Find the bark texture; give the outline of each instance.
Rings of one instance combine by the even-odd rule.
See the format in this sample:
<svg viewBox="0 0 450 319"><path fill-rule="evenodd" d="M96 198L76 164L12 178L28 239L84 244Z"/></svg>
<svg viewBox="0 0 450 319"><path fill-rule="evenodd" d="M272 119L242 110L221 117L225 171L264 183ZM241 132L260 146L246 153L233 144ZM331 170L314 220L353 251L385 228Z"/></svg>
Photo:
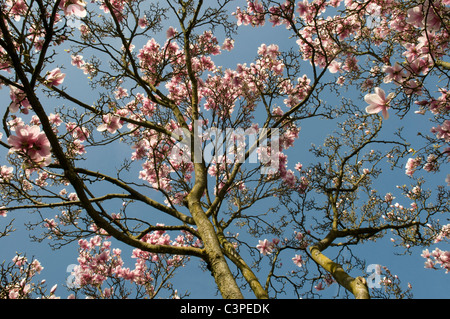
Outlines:
<svg viewBox="0 0 450 319"><path fill-rule="evenodd" d="M337 282L355 296L356 299L370 299L370 296L367 284L365 278L361 277L357 277L355 278L347 274L342 267L342 266L334 262L322 253L318 246L311 246L309 249L313 260L331 274Z"/></svg>

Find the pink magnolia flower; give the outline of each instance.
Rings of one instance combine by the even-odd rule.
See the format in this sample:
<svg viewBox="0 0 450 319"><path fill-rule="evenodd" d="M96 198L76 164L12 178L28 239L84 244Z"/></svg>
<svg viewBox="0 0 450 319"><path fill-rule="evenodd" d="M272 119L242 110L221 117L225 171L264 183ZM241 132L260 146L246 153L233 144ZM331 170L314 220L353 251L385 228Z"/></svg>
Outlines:
<svg viewBox="0 0 450 319"><path fill-rule="evenodd" d="M12 135L8 138L8 142L12 147L10 151L15 152L21 152L27 155L33 163L38 163L45 166L50 163L50 154L51 156L50 147L50 143L46 136L44 132L41 132L39 126L30 126L26 125L16 127L15 131L16 135Z"/></svg>
<svg viewBox="0 0 450 319"><path fill-rule="evenodd" d="M122 126L122 124L119 116L110 114L108 114L103 116L103 121L104 123L98 126L97 130L101 132L105 131L106 129L109 133L113 134L116 133L117 129L120 129Z"/></svg>
<svg viewBox="0 0 450 319"><path fill-rule="evenodd" d="M144 16L145 17L139 18L138 23L139 27L143 29L147 27L149 24L147 18Z"/></svg>
<svg viewBox="0 0 450 319"><path fill-rule="evenodd" d="M334 60L335 61L332 61L328 67L328 70L332 73L336 73L342 71L341 67L342 63L338 62Z"/></svg>
<svg viewBox="0 0 450 319"><path fill-rule="evenodd" d="M15 265L20 267L25 265L27 262L28 261L26 257L19 255L15 255L17 256L13 257L12 261L13 261Z"/></svg>
<svg viewBox="0 0 450 319"><path fill-rule="evenodd" d="M122 87L118 87L116 91L114 92L116 100L117 99L121 99L129 96L128 95L127 89L126 89Z"/></svg>
<svg viewBox="0 0 450 319"><path fill-rule="evenodd" d="M17 288L10 290L8 294L8 297L11 299L18 299L19 297L19 292Z"/></svg>
<svg viewBox="0 0 450 319"><path fill-rule="evenodd" d="M227 38L226 40L225 38L223 45L222 44L222 49L229 51L231 51L234 47L234 40L233 40L229 38Z"/></svg>
<svg viewBox="0 0 450 319"><path fill-rule="evenodd" d="M393 97L394 97L394 93L390 93L386 98L384 90L378 87L375 88L375 93L373 94L366 94L364 98L365 101L370 104L366 108L366 112L370 114L374 114L379 112L381 111L383 115L384 119L388 119L389 115L387 111L389 107L389 104Z"/></svg>
<svg viewBox="0 0 450 319"><path fill-rule="evenodd" d="M58 68L55 68L48 74L46 79L46 83L51 86L57 86L61 84L62 84L66 75L60 72L62 71Z"/></svg>
<svg viewBox="0 0 450 319"><path fill-rule="evenodd" d="M319 282L319 284L315 285L314 288L318 291L324 290L325 289L323 285L323 282Z"/></svg>
<svg viewBox="0 0 450 319"><path fill-rule="evenodd" d="M386 203L388 203L392 202L393 198L394 199L396 198L390 193L388 193L386 194L384 199Z"/></svg>
<svg viewBox="0 0 450 319"><path fill-rule="evenodd" d="M6 217L8 212L5 208L5 206L1 206L3 207L0 207L0 216L2 217Z"/></svg>
<svg viewBox="0 0 450 319"><path fill-rule="evenodd" d="M436 134L436 137L440 139L444 139L446 142L450 142L450 120L445 120L445 122L441 125L436 126L438 127L433 127L431 130L432 133Z"/></svg>
<svg viewBox="0 0 450 319"><path fill-rule="evenodd" d="M30 107L31 106L27 98L25 93L20 89L15 86L10 85L10 97L12 102L9 107L9 111L13 113L17 112L19 110L20 106L24 107L26 109Z"/></svg>
<svg viewBox="0 0 450 319"><path fill-rule="evenodd" d="M175 28L171 27L169 27L169 28L166 32L167 39L168 38L172 38L177 34L177 30Z"/></svg>
<svg viewBox="0 0 450 319"><path fill-rule="evenodd" d="M387 74L383 80L384 83L389 83L392 81L396 81L394 82L398 83L402 82L403 76L403 69L397 62L392 66L384 66L382 70Z"/></svg>
<svg viewBox="0 0 450 319"><path fill-rule="evenodd" d="M441 21L440 17L436 14L434 9L428 5L428 7L424 9L423 5L420 5L410 9L407 11L408 17L406 20L406 22L418 28L427 27L429 31L433 32L439 30L441 26Z"/></svg>
<svg viewBox="0 0 450 319"><path fill-rule="evenodd" d="M44 268L41 264L37 259L34 259L31 263L31 265L34 271L38 273L40 273Z"/></svg>
<svg viewBox="0 0 450 319"><path fill-rule="evenodd" d="M309 4L307 0L303 0L303 2L298 2L297 7L297 12L298 12L300 16L303 16L308 12L309 8Z"/></svg>
<svg viewBox="0 0 450 319"><path fill-rule="evenodd" d="M53 286L52 287L50 290L50 294L54 294L57 288L57 284L56 284Z"/></svg>
<svg viewBox="0 0 450 319"><path fill-rule="evenodd" d="M406 165L406 169L405 174L409 176L412 176L416 170L421 164L421 158L417 157L415 158L409 158L407 161Z"/></svg>
<svg viewBox="0 0 450 319"><path fill-rule="evenodd" d="M50 123L56 126L60 126L63 122L62 121L59 114L50 113L50 115L48 116Z"/></svg>
<svg viewBox="0 0 450 319"><path fill-rule="evenodd" d="M82 18L86 17L87 13L85 8L86 4L86 2L82 0L62 0L59 5L60 9L63 9L66 16L74 15L80 18Z"/></svg>
<svg viewBox="0 0 450 319"><path fill-rule="evenodd" d="M256 247L259 251L260 249L260 253L264 255L271 254L273 250L273 243L268 241L267 239L262 240L264 241L259 240L259 242L257 246Z"/></svg>
<svg viewBox="0 0 450 319"><path fill-rule="evenodd" d="M432 9L430 8L427 14L426 22L426 26L429 32L439 31L439 30L441 26L441 18L435 13L434 9Z"/></svg>
<svg viewBox="0 0 450 319"><path fill-rule="evenodd" d="M6 181L10 180L13 176L12 171L13 171L13 167L8 167L4 165L0 168L0 182L5 181Z"/></svg>
<svg viewBox="0 0 450 319"><path fill-rule="evenodd" d="M295 255L292 259L295 265L299 266L297 267L302 267L303 263L303 260L301 255Z"/></svg>
<svg viewBox="0 0 450 319"><path fill-rule="evenodd" d="M10 10L10 14L14 16L15 21L19 21L23 15L25 15L27 11L28 7L25 1L23 0L15 0L13 1L9 0L5 2L7 3L6 4L11 7Z"/></svg>
<svg viewBox="0 0 450 319"><path fill-rule="evenodd" d="M420 5L419 6L412 8L407 11L408 19L407 17L406 22L416 27L421 28L425 25L423 24L424 18L423 11L423 7L424 6Z"/></svg>
<svg viewBox="0 0 450 319"><path fill-rule="evenodd" d="M79 68L80 68L86 63L83 60L83 56L79 55L74 56L73 54L71 57L71 64Z"/></svg>

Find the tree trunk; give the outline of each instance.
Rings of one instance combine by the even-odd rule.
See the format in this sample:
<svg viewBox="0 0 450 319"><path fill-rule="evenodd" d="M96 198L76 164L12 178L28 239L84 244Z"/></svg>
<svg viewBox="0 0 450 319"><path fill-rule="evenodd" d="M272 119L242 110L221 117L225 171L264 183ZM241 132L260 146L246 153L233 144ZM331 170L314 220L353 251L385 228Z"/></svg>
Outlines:
<svg viewBox="0 0 450 319"><path fill-rule="evenodd" d="M229 259L239 268L243 276L247 282L250 286L255 295L259 299L269 299L267 291L263 288L258 279L251 269L240 256L236 251L231 243L227 241L222 231L218 232L218 237L222 247L224 248L224 252Z"/></svg>
<svg viewBox="0 0 450 319"><path fill-rule="evenodd" d="M206 262L210 265L211 273L214 278L218 288L221 294L224 299L243 299L243 296L238 286L222 252L220 244L215 230L212 224L202 209L200 203L197 201L193 202L188 199L189 208L198 228L206 253Z"/></svg>
<svg viewBox="0 0 450 319"><path fill-rule="evenodd" d="M366 281L363 277L354 278L347 274L342 267L342 266L334 262L324 255L317 246L311 246L309 249L312 257L314 261L322 267L332 275L338 283L354 295L356 299L370 299L370 297Z"/></svg>

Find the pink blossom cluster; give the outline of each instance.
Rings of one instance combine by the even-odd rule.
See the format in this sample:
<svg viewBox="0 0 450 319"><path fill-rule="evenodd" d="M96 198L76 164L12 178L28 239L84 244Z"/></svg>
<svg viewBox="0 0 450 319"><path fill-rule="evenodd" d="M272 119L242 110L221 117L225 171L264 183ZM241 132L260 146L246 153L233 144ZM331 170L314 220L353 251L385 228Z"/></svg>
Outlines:
<svg viewBox="0 0 450 319"><path fill-rule="evenodd" d="M155 77L157 73L157 67L161 62L163 58L163 54L161 52L161 46L157 43L155 39L150 39L139 51L137 56L140 62L140 67L146 72L147 76L147 80L151 80L151 77ZM154 83L156 79L150 82Z"/></svg>
<svg viewBox="0 0 450 319"><path fill-rule="evenodd" d="M27 98L25 93L19 88L15 86L11 85L10 88L10 97L12 102L11 103L9 107L10 112L12 113L16 113L20 109L22 113L27 114L28 114L29 111L28 111L31 107L31 105Z"/></svg>
<svg viewBox="0 0 450 319"><path fill-rule="evenodd" d="M278 46L262 44L258 49L258 56L257 60L249 65L243 64L238 64L235 70L228 69L223 73L215 69L212 63L209 69L202 68L204 70L213 71L214 74L208 76L205 81L200 81L199 94L200 92L200 98L205 100L204 106L206 110L215 110L223 117L230 117L235 108L235 103L239 100L245 98L247 102L246 107L252 109L254 106L252 96L258 96L258 90L262 89L268 82L270 74L275 74L281 76L284 68L284 64L280 59ZM181 88L182 82L179 81L170 83L169 90L178 96L182 96L186 93L187 88ZM293 95L297 93L293 90L299 91L298 95L302 94L299 84L296 88L286 85L281 89L285 93ZM280 84L286 82L280 79Z"/></svg>
<svg viewBox="0 0 450 319"><path fill-rule="evenodd" d="M445 120L443 124L432 128L431 132L435 134L438 139L443 139L445 142L450 143L450 120Z"/></svg>
<svg viewBox="0 0 450 319"><path fill-rule="evenodd" d="M123 13L125 6L125 1L123 0L110 0L109 3L112 9L114 14L120 23L122 21L124 17L124 13ZM111 12L109 8L104 1L100 1L102 3L100 7L105 13L111 13Z"/></svg>
<svg viewBox="0 0 450 319"><path fill-rule="evenodd" d="M397 202L393 203L392 202L395 197L390 193L386 194L384 201L389 205L390 210L385 213L387 214L382 215L381 218L390 222L403 222L409 219L410 213L416 212L418 208L416 201L421 196L422 192L420 185L416 185L410 191L404 188L405 196L412 201L409 206L405 206Z"/></svg>
<svg viewBox="0 0 450 319"><path fill-rule="evenodd" d="M270 241L266 239L259 240L256 247L260 252L263 256L270 255L278 248L280 248L280 239L275 238ZM299 246L297 247L302 250L306 249L309 244L305 237L303 233L299 232L295 232L295 242L299 243L295 245ZM304 265L305 261L302 255L296 254L292 257L292 261L296 266L301 267Z"/></svg>
<svg viewBox="0 0 450 319"><path fill-rule="evenodd" d="M449 32L444 26L447 18L449 2L445 0L430 1L410 6L406 11L403 2L379 0L363 3L351 0L344 2L346 15L330 16L325 15L327 7L339 7L342 1L328 1L308 0L298 1L294 12L290 1L280 4L267 4L267 7L259 1L248 1L245 9L239 8L234 13L238 25L263 26L267 18L274 26L284 24L289 28L296 24L298 35L297 42L305 60L309 60L321 67L327 67L331 73L359 72L358 56L353 54L353 49L347 50L331 37L336 34L341 43L348 43L350 48L361 39L370 36L375 45L381 45L386 39L391 38L401 44L402 56L407 60L401 64L397 61L390 62L389 57L385 57L385 62L381 69L384 74L384 83L394 83L402 88L405 94L418 96L422 95L422 80L433 68L437 60L444 56L448 47ZM394 97L393 93L387 94L378 86L373 93L366 94L365 99L370 105L365 109L369 113L382 113L386 120L389 116L388 111L391 101ZM446 114L449 108L446 96L441 98L415 102L422 107L427 105L434 114ZM448 140L447 119L431 131L440 139ZM380 20L364 29L362 23L366 19L362 15L375 16ZM345 78L341 76L337 81L341 83ZM367 85L371 79L367 79Z"/></svg>
<svg viewBox="0 0 450 319"><path fill-rule="evenodd" d="M9 15L14 18L15 21L20 21L21 17L26 14L28 7L27 3L23 0L7 0L6 2L5 0L6 8L5 12L8 12Z"/></svg>
<svg viewBox="0 0 450 319"><path fill-rule="evenodd" d="M113 292L110 288L101 289L102 285L110 278L114 278L118 280L122 280L142 286L150 297L154 297L155 291L152 282L154 281L152 269L152 264L157 264L159 274L169 270L174 267L182 266L185 262L185 258L177 255L171 256L162 255L141 250L136 248L132 252L131 258L136 259L134 269L124 266L121 249L115 248L111 249L111 242L103 239L99 234L88 240L83 239L79 240L79 251L78 264L74 268L73 273L75 277L74 286L78 288L97 286L103 297L107 298L112 296ZM171 245L175 246L200 245L198 241L194 243L194 238L190 233L184 232L173 241L165 231L155 231L143 236L142 241L155 245Z"/></svg>
<svg viewBox="0 0 450 319"><path fill-rule="evenodd" d="M8 211L5 206L1 206L0 209L0 217L6 217L8 213Z"/></svg>
<svg viewBox="0 0 450 319"><path fill-rule="evenodd" d="M42 166L47 166L51 161L51 148L50 143L46 136L44 132L41 132L39 126L30 126L27 125L23 126L19 126L15 127L15 135L8 136L8 142L11 146L10 152L17 152L21 154L26 156L26 161Z"/></svg>
<svg viewBox="0 0 450 319"><path fill-rule="evenodd" d="M425 264L425 268L436 268L436 265L440 265L441 268L445 269L447 274L450 270L450 251L444 251L438 248L436 248L430 253L428 249L424 249L421 256L426 259ZM443 226L438 234L435 239L435 243L439 243L446 239L450 239L450 224L448 224Z"/></svg>
<svg viewBox="0 0 450 319"><path fill-rule="evenodd" d="M72 143L69 146L68 150L70 156L75 156L78 154L82 154L86 153L85 147L83 144L87 139L90 135L90 131L85 127L72 122L66 122L65 125L66 130L73 139ZM55 119L55 125L59 126L61 123Z"/></svg>
<svg viewBox="0 0 450 319"><path fill-rule="evenodd" d="M83 71L84 74L91 75L95 73L96 71L92 64L90 63L85 62L83 56L81 55L71 55L71 64L79 69ZM85 35L88 33L84 25L80 26L80 31Z"/></svg>
<svg viewBox="0 0 450 319"><path fill-rule="evenodd" d="M33 258L31 262L24 255L18 254L12 258L12 265L5 269L3 263L1 271L7 271L7 275L2 278L2 286L0 290L0 299L27 299L35 297L50 299L60 299L55 294L58 285L55 285L50 289L49 294L46 294L45 287L45 280L38 282L33 282L33 281L38 273L39 275L44 268L38 260Z"/></svg>
<svg viewBox="0 0 450 319"><path fill-rule="evenodd" d="M3 47L0 47L0 70L5 71L9 73L11 72L10 66L10 62L9 62L7 53L6 52Z"/></svg>
<svg viewBox="0 0 450 319"><path fill-rule="evenodd" d="M400 287L400 279L398 275L394 274L385 266L382 267L383 272L382 272L385 276L382 277L379 283L380 284L384 286L386 290L390 290L392 289L396 291L396 292L404 295L408 293L412 288L412 284L408 282L406 291L402 291L404 290Z"/></svg>
<svg viewBox="0 0 450 319"><path fill-rule="evenodd" d="M442 227L438 235L435 240L436 243L440 242L447 238L448 239L450 239L450 224L447 224Z"/></svg>
<svg viewBox="0 0 450 319"><path fill-rule="evenodd" d="M292 83L289 79L284 79L280 84L281 89L280 93L287 95L287 99L284 99L284 103L289 109L295 106L307 97L311 90L311 86L310 85L311 81L306 75L302 75L304 76L298 78L296 84Z"/></svg>
<svg viewBox="0 0 450 319"><path fill-rule="evenodd" d="M437 161L437 157L435 154L431 154L427 156L426 162L423 167L425 171L430 172L437 171L439 167L439 165Z"/></svg>
<svg viewBox="0 0 450 319"><path fill-rule="evenodd" d="M261 254L266 255L270 255L276 247L276 244L280 241L277 239L275 239L271 241L269 241L266 239L262 240L259 240L259 241L256 247L260 252Z"/></svg>
<svg viewBox="0 0 450 319"><path fill-rule="evenodd" d="M83 0L62 0L59 5L59 8L63 10L65 15L69 16L73 15L78 17L81 18L85 17L87 15L86 6L86 2Z"/></svg>
<svg viewBox="0 0 450 319"><path fill-rule="evenodd" d="M417 158L410 158L407 160L406 167L406 172L405 172L408 176L412 176L417 169L417 168L421 166L422 162L422 159L419 157L415 157Z"/></svg>
<svg viewBox="0 0 450 319"><path fill-rule="evenodd" d="M118 115L112 114L108 114L103 116L103 121L104 123L98 126L97 129L99 132L107 131L112 134L117 133L115 132L123 126L123 122Z"/></svg>
<svg viewBox="0 0 450 319"><path fill-rule="evenodd" d="M12 171L13 173L14 168L13 167L9 167L5 165L2 165L0 168L0 182L5 182L5 183L9 181L13 176Z"/></svg>
<svg viewBox="0 0 450 319"><path fill-rule="evenodd" d="M80 247L78 260L79 264L74 269L75 281L75 285L80 286L92 285L99 286L107 279L107 277L114 273L125 273L128 271L122 269L123 262L121 258L121 251L117 249L111 254L110 247L111 243L107 241L103 242L101 236L96 236L88 240L81 239L78 243Z"/></svg>
<svg viewBox="0 0 450 319"><path fill-rule="evenodd" d="M421 101L415 102L419 105L428 105L430 112L431 112L436 115L443 114L445 114L450 111L450 91L444 88L440 88L439 91L440 92L440 96L436 99L432 98L430 100L426 101Z"/></svg>
<svg viewBox="0 0 450 319"><path fill-rule="evenodd" d="M323 281L318 281L320 282L316 285L314 285L314 289L318 291L322 291L323 290L335 282L334 278L330 275L332 274L327 274L322 277ZM324 282L325 284L327 286L324 286Z"/></svg>
<svg viewBox="0 0 450 319"><path fill-rule="evenodd" d="M46 84L50 86L57 86L61 84L62 84L66 75L62 73L60 69L58 68L56 68L51 71L48 74L46 78Z"/></svg>
<svg viewBox="0 0 450 319"><path fill-rule="evenodd" d="M441 25L441 20L438 14L436 12L437 7L438 9L439 1L434 3L434 0L432 5L429 1L425 1L424 5L419 5L408 10L407 12L407 16L406 22L418 28L425 28L431 32L440 30Z"/></svg>
<svg viewBox="0 0 450 319"><path fill-rule="evenodd" d="M265 25L265 11L263 5L257 1L247 1L247 6L246 10L242 10L239 6L233 14L236 17L238 26L242 25L261 26Z"/></svg>
<svg viewBox="0 0 450 319"><path fill-rule="evenodd" d="M436 265L440 265L441 268L445 269L447 274L450 270L450 251L443 251L438 248L436 248L430 253L428 249L423 250L422 254L421 256L426 259L425 264L425 268L428 268L435 269Z"/></svg>
<svg viewBox="0 0 450 319"><path fill-rule="evenodd" d="M191 68L197 75L205 71L213 72L204 79L198 77L198 97L206 110L213 110L220 116L225 118L230 117L234 110L236 102L245 98L246 102L245 106L250 109L254 108L253 96L258 96L259 92L268 83L270 74L281 77L284 66L280 59L278 45L261 45L258 50L258 60L250 65L238 65L235 71L228 69L224 71L217 69L211 59L205 54L214 55L220 53L220 47L216 38L209 32L204 32L199 38L199 42L192 46L192 53ZM143 169L140 173L140 178L149 182L153 187L170 191L171 185L170 174L181 165L187 178L193 169L190 163L189 150L181 150L177 157L176 161L171 161L171 167L162 162L172 150L171 142L167 140L159 140L159 135L149 131L144 133L142 138L132 147L137 151L132 154L132 159L144 159ZM152 79L157 71L155 67L167 52L167 43L163 48L152 38L139 52L138 57L144 72L148 75L148 80ZM181 75L186 72L184 67L166 83L166 88L169 92L168 97L178 104L185 103L191 94L191 89ZM280 89L282 93L289 95L289 106L293 106L306 96L310 88L310 80L305 76L298 79L298 84L293 85L286 79L280 80ZM294 141L298 136L299 128L293 127L286 130L280 140L284 150L292 146ZM286 168L286 162L281 162L281 175L289 185L294 186L298 180L291 171ZM112 131L121 126L117 118L107 115L99 129L107 130L109 125ZM178 48L174 47L171 59L163 58L172 62L172 66L175 70L185 63L178 52ZM169 123L166 128L174 133L181 128L175 123ZM214 169L217 173L218 165L228 165L233 163L222 164L213 162L209 172L215 176ZM178 202L183 198L182 193L172 197ZM223 46L232 49L227 38ZM302 178L301 188L305 188L307 180ZM287 158L280 153L282 160ZM243 183L238 187L246 187ZM240 155L239 149L235 155ZM225 182L225 175L221 185ZM226 159L223 157L218 160ZM171 35L175 34L174 30Z"/></svg>
<svg viewBox="0 0 450 319"><path fill-rule="evenodd" d="M160 141L157 132L150 132L144 136L146 136L147 142L140 141L135 148L147 147L144 152L145 152L146 159L142 165L142 169L139 173L139 178L147 182L156 189L160 189L169 192L173 189L171 184L172 180L170 174L176 171L173 166L163 161L171 154L173 145ZM181 166L186 167L188 175L193 171L193 165L184 165L176 158L173 159L173 164L181 169ZM185 177L189 180L189 176Z"/></svg>
<svg viewBox="0 0 450 319"><path fill-rule="evenodd" d="M11 130L16 133L8 137L8 142L11 146L10 151L19 153L25 156L28 162L37 164L41 166L47 166L51 161L51 150L50 143L44 132L40 130L40 122L36 115L31 117L30 125L26 125L21 117L15 117L8 123ZM75 123L69 122L65 126L68 134L73 137L73 141L68 144L68 155L73 156L86 153L83 143L89 137L90 133L88 129ZM59 133L60 127L63 122L59 114L50 113L48 119L55 133Z"/></svg>

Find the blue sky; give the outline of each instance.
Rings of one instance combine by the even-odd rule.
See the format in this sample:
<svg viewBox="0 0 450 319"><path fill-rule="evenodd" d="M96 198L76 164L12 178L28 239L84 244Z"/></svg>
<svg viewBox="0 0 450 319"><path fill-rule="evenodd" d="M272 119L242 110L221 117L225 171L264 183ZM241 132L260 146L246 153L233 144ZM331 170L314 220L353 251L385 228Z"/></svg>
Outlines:
<svg viewBox="0 0 450 319"><path fill-rule="evenodd" d="M366 244L355 249L359 257L365 257L368 264L380 264L389 268L394 274L398 274L403 283L411 282L413 289L414 298L450 298L450 274L446 275L442 270L436 271L424 269L424 260L420 255L422 250L416 247L411 255L395 255L403 251L394 248L388 234L385 238L374 243ZM68 277L67 267L76 263L77 253L77 247L76 243L55 251L48 248L48 242L34 243L28 239L29 232L22 224L33 216L25 212L10 212L7 219L0 218L0 229L9 218L17 219L14 225L17 230L9 236L1 239L0 261L5 260L9 262L16 252L25 252L29 258L33 256L40 260L45 269L37 279L46 279L49 287L56 283L59 287L56 294L65 297L66 293L63 285ZM239 63L251 63L260 44L278 43L281 48L291 45L294 40L286 38L286 32L282 27L274 28L268 27L256 29L249 27L242 27L239 34L235 39L235 51L213 58L217 65L225 65L232 68ZM191 297L206 298L214 298L215 287L213 279L210 274L201 272L198 268L198 262L194 257L191 263L180 271L175 281L177 289L181 292L188 289L192 292ZM309 147L314 138L319 145L321 139L327 132L323 130L318 134L316 122L301 123L302 129L299 140L295 143L297 148ZM388 174L383 182L387 185L396 185L401 180L407 183L408 179L403 174ZM71 91L85 92L87 84L78 81L79 85L70 87ZM99 154L91 160L98 166L104 166L104 154ZM305 162L311 159L307 153L301 158L290 158L290 164L295 165L298 161ZM127 249L122 245L113 241L113 247L122 247L124 257L131 255L132 248ZM408 123L408 128L414 128L418 125L423 125L423 121L416 117L410 117L411 122L417 120L414 124ZM0 93L6 107L8 99L8 89L3 89ZM405 125L392 116L389 123L394 128L398 125ZM429 175L432 182L439 182L444 174L439 175ZM449 249L448 244L442 243L435 246L444 249ZM337 288L336 284L328 288L330 293L334 293ZM134 260L128 259L127 267L133 267ZM46 212L46 216L52 218L52 212ZM361 100L361 108L365 107L365 102ZM120 146L117 151L121 153L124 149ZM63 54L69 62L69 54ZM330 95L330 101L338 97ZM8 164L2 159L0 165ZM72 83L78 82L77 77ZM224 38L219 38L220 43ZM255 239L254 246L258 243ZM82 76L80 71L77 75ZM90 96L86 95L87 101ZM169 22L168 26L173 24Z"/></svg>

